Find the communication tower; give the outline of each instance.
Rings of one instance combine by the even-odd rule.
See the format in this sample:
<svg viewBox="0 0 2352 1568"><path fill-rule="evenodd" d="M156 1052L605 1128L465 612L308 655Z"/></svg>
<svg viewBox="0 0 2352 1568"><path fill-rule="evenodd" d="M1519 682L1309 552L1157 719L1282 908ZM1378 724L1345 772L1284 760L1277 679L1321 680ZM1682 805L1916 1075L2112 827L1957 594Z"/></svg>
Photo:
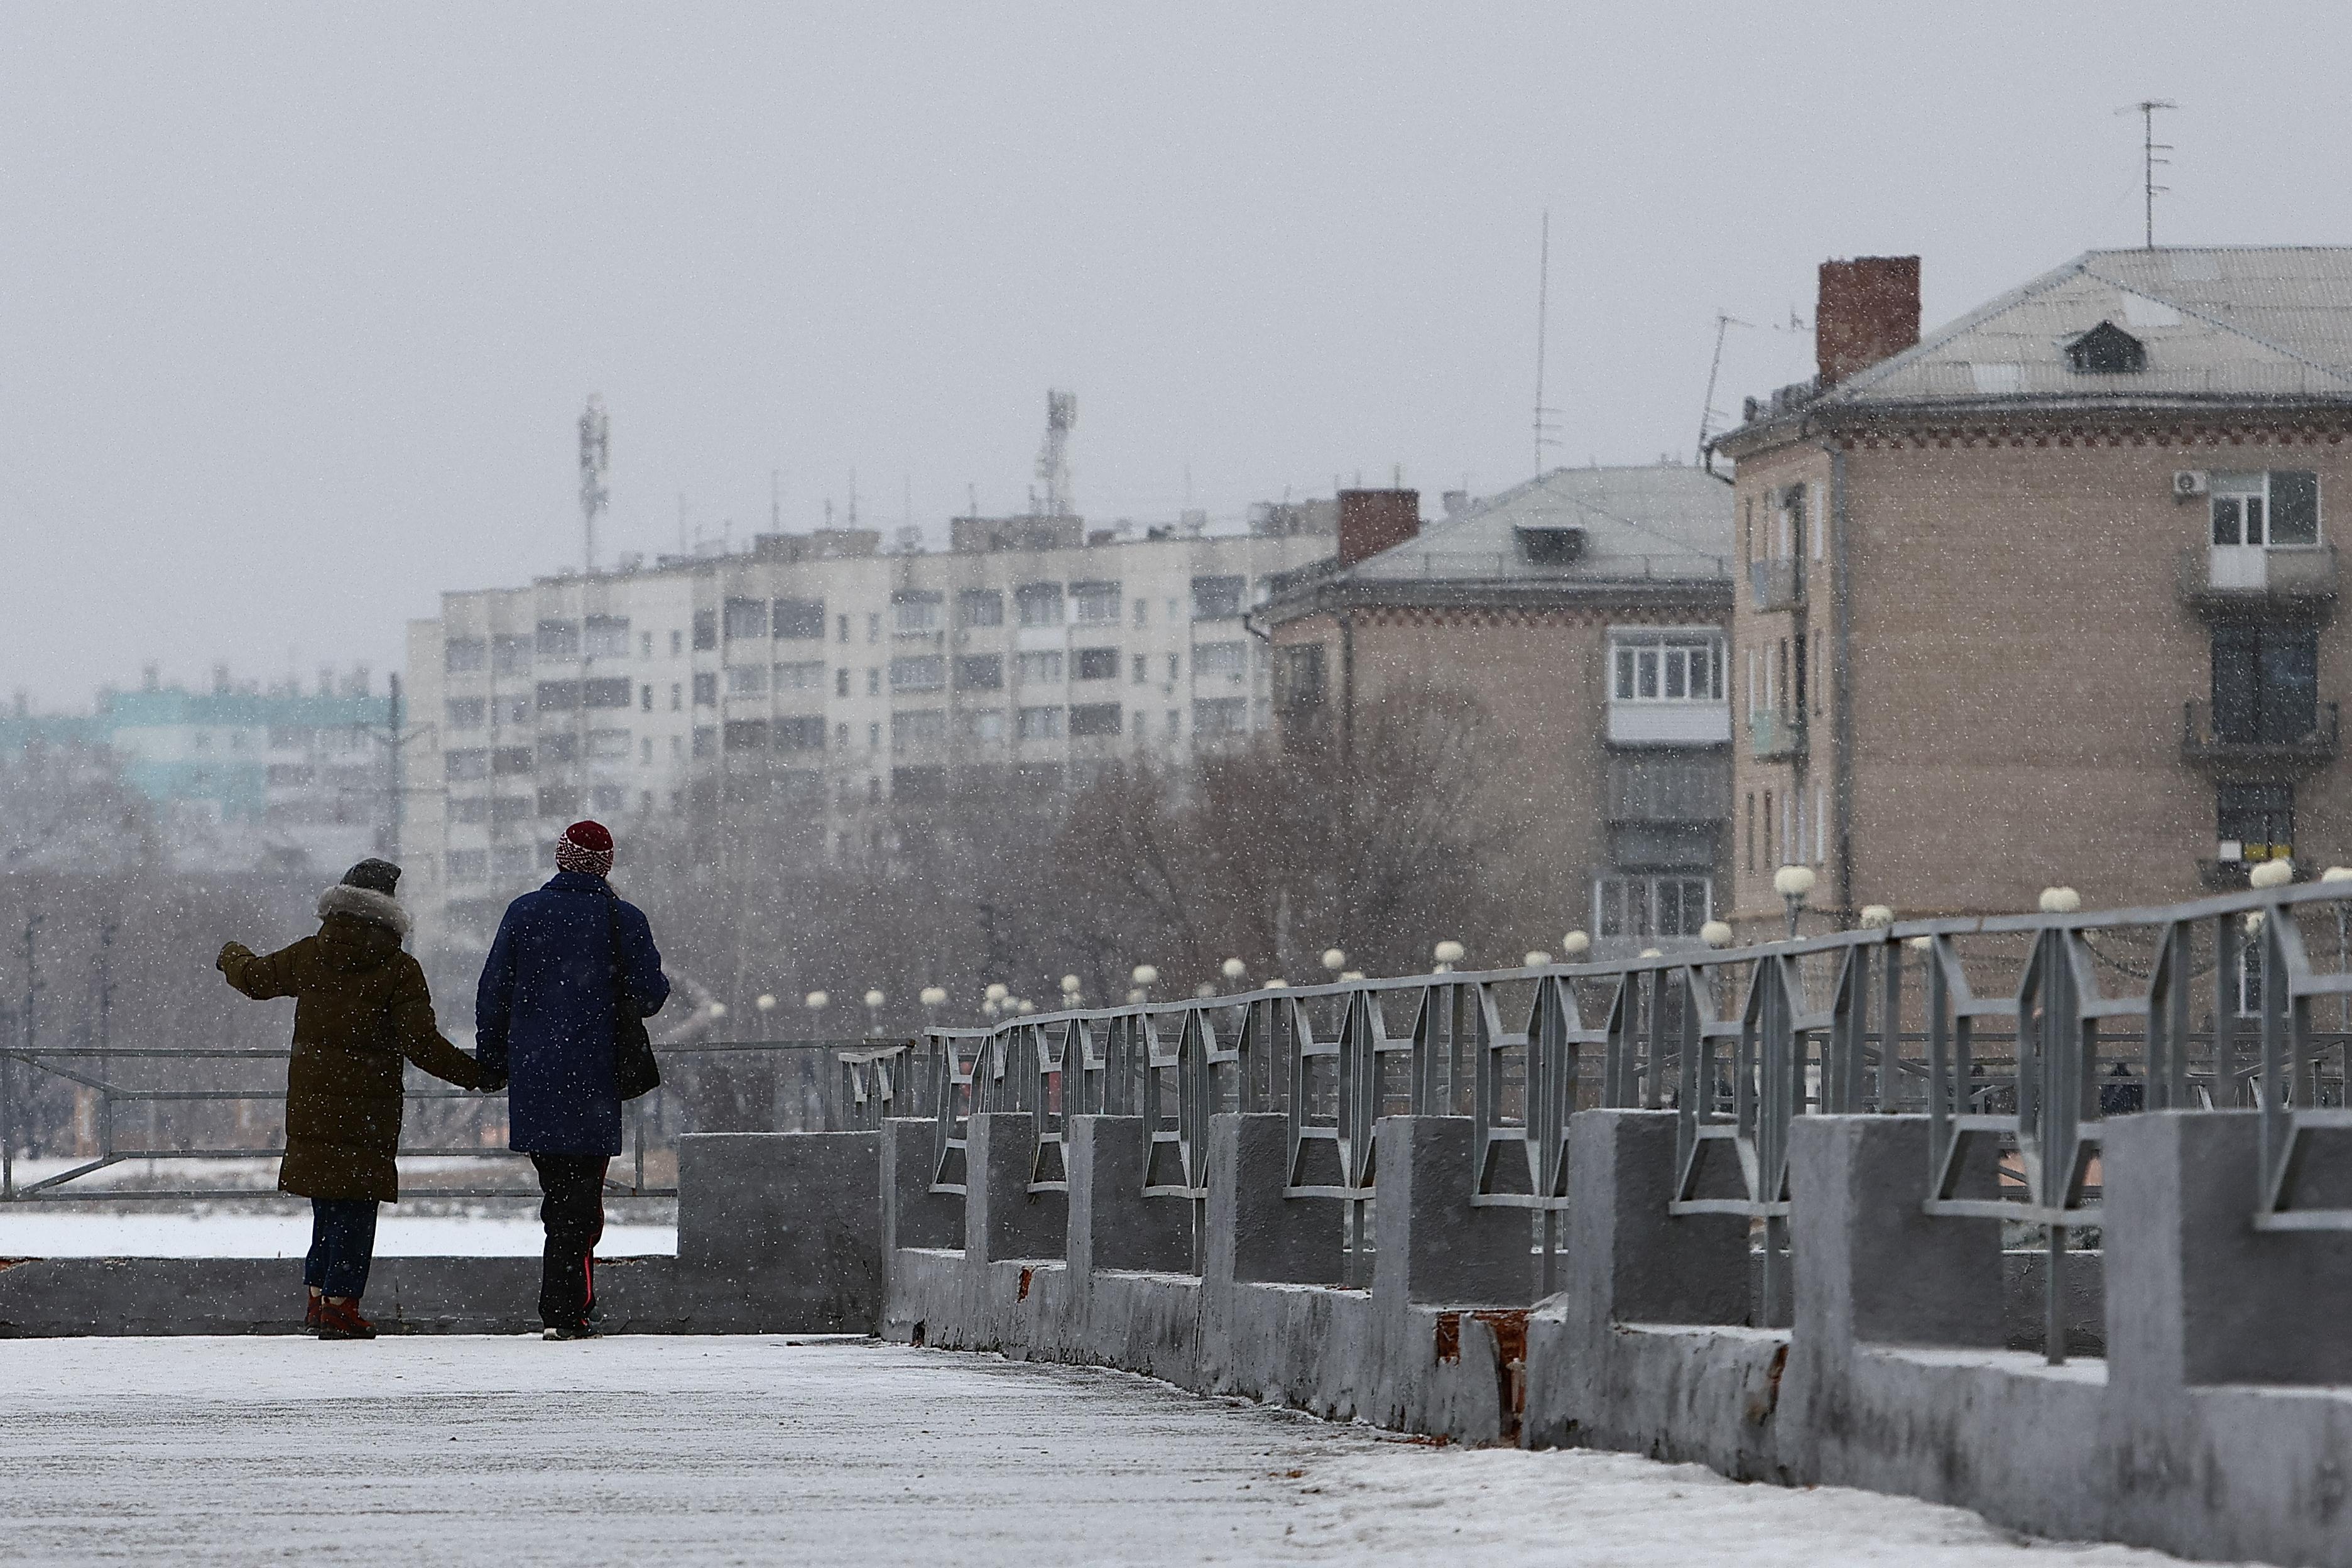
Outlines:
<svg viewBox="0 0 2352 1568"><path fill-rule="evenodd" d="M1076 415L1076 394L1049 389L1046 437L1036 466L1037 476L1044 485L1043 515L1063 519L1076 515L1067 447Z"/></svg>
<svg viewBox="0 0 2352 1568"><path fill-rule="evenodd" d="M608 507L609 422L600 395L591 395L579 422L579 460L580 504L583 521L585 571L592 575L597 571L596 532L598 521Z"/></svg>

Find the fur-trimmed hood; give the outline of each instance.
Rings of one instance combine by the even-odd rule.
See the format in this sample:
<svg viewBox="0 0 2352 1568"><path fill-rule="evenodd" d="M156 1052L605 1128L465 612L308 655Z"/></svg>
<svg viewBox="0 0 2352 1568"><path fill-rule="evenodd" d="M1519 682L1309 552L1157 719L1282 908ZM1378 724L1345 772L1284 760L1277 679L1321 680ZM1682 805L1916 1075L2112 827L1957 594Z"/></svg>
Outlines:
<svg viewBox="0 0 2352 1568"><path fill-rule="evenodd" d="M397 938L405 939L413 924L408 912L392 896L345 884L336 884L326 889L318 899L317 912L322 921L333 915L343 915L392 931Z"/></svg>

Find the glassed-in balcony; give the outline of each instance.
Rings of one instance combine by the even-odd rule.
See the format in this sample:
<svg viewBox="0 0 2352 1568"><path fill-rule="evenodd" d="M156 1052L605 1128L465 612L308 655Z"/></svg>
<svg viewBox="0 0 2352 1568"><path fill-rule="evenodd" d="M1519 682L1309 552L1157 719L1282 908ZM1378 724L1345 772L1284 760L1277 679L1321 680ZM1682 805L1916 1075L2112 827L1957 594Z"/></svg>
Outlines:
<svg viewBox="0 0 2352 1568"><path fill-rule="evenodd" d="M2270 607L2284 611L2317 609L2333 604L2338 594L2338 563L2333 545L2270 546L2197 545L2181 552L2177 571L2181 600L2203 613L2242 614Z"/></svg>
<svg viewBox="0 0 2352 1568"><path fill-rule="evenodd" d="M1804 715L1801 712L1787 713L1772 710L1753 710L1748 717L1752 755L1759 760L1793 759L1803 756L1807 750L1807 733Z"/></svg>
<svg viewBox="0 0 2352 1568"><path fill-rule="evenodd" d="M1751 562L1749 573L1753 606L1759 613L1798 608L1806 602L1804 560L1799 555Z"/></svg>

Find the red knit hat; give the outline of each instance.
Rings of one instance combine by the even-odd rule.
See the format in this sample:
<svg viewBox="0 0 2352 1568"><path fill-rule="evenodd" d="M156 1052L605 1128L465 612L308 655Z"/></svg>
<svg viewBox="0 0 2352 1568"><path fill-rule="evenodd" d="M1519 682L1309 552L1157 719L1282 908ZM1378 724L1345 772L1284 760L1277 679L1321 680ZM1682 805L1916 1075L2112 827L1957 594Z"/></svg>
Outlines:
<svg viewBox="0 0 2352 1568"><path fill-rule="evenodd" d="M582 820L567 828L556 845L556 860L559 869L603 876L609 874L614 858L614 841L609 830L594 820Z"/></svg>

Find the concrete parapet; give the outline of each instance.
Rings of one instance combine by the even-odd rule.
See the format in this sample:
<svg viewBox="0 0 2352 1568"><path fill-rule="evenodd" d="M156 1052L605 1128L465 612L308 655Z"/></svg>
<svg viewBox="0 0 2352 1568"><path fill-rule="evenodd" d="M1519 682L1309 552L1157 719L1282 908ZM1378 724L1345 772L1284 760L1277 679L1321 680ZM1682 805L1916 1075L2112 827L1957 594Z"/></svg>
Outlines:
<svg viewBox="0 0 2352 1568"><path fill-rule="evenodd" d="M1203 1273L1212 1289L1241 1282L1335 1284L1343 1278L1342 1201L1330 1197L1285 1197L1289 1161L1287 1119L1283 1113L1219 1114L1211 1118L1207 1215Z"/></svg>
<svg viewBox="0 0 2352 1568"><path fill-rule="evenodd" d="M2258 1192L2259 1113L2252 1111L2161 1111L2113 1120L2105 1124L2105 1162L2109 1355L2119 1387L2167 1391L2221 1384L2352 1384L2352 1234L2337 1231L2260 1231L2252 1224Z"/></svg>
<svg viewBox="0 0 2352 1568"><path fill-rule="evenodd" d="M964 1199L960 1194L934 1192L936 1124L928 1119L889 1119L880 1128L881 1226L886 1268L890 1253L901 1247L961 1249L964 1241Z"/></svg>
<svg viewBox="0 0 2352 1568"><path fill-rule="evenodd" d="M1065 1258L1068 1217L1067 1193L1060 1190L1030 1191L1036 1147L1034 1115L1026 1111L975 1114L966 1120L965 1251L976 1262Z"/></svg>
<svg viewBox="0 0 2352 1568"><path fill-rule="evenodd" d="M1675 1216L1667 1212L1676 1187L1676 1115L1670 1111L1598 1110L1575 1113L1569 1125L1569 1293L1583 1304L1595 1330L1618 1322L1738 1325L1748 1320L1749 1267L1748 1222L1738 1216L1711 1215Z"/></svg>
<svg viewBox="0 0 2352 1568"><path fill-rule="evenodd" d="M1083 1286L1097 1269L1186 1273L1193 1265L1193 1204L1188 1199L1143 1197L1150 1134L1144 1119L1134 1116L1076 1116L1067 1123L1068 1198L1068 1262Z"/></svg>
<svg viewBox="0 0 2352 1568"><path fill-rule="evenodd" d="M678 1139L677 1287L700 1325L755 1331L873 1331L880 1317L882 1285L879 1133L845 1132L779 1134L688 1134Z"/></svg>
<svg viewBox="0 0 2352 1568"><path fill-rule="evenodd" d="M1385 1310L1404 1303L1472 1303L1483 1306L1518 1307L1533 1300L1532 1211L1516 1206L1474 1207L1475 1123L1466 1116L1402 1116L1384 1118L1377 1124L1379 1198L1375 1216L1376 1246L1373 1293Z"/></svg>

